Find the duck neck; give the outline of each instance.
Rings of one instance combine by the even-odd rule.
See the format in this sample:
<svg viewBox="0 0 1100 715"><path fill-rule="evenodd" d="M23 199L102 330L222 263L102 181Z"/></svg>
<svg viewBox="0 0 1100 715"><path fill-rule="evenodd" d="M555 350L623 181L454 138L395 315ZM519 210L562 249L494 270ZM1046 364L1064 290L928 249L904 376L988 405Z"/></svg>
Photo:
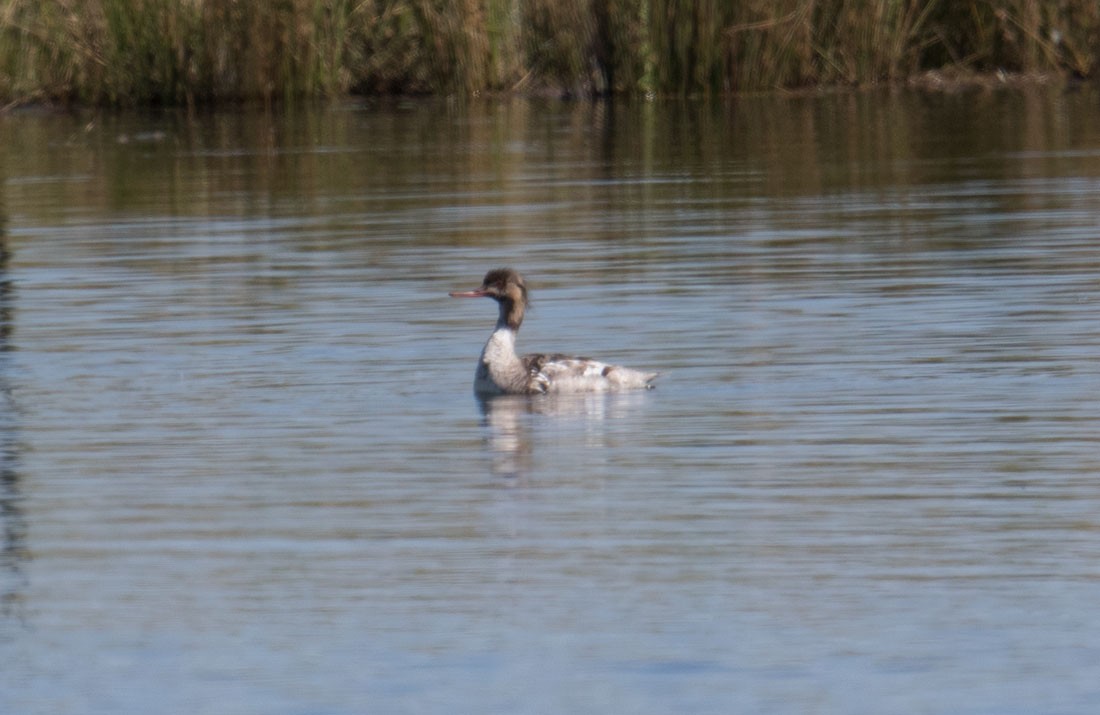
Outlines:
<svg viewBox="0 0 1100 715"><path fill-rule="evenodd" d="M514 302L505 300L500 302L498 320L483 352L482 361L487 364L509 369L514 365L519 367L520 363L515 347L516 337L522 318L522 307L517 315Z"/></svg>
<svg viewBox="0 0 1100 715"><path fill-rule="evenodd" d="M517 317L511 305L502 302L498 321L482 352L477 378L478 384L506 393L521 393L525 390L528 377L522 361L517 354L515 346L517 332L522 316L522 310Z"/></svg>
<svg viewBox="0 0 1100 715"><path fill-rule="evenodd" d="M514 333L518 332L524 316L525 307L523 302L505 299L500 301L499 306L499 312L496 330L506 328L510 330Z"/></svg>

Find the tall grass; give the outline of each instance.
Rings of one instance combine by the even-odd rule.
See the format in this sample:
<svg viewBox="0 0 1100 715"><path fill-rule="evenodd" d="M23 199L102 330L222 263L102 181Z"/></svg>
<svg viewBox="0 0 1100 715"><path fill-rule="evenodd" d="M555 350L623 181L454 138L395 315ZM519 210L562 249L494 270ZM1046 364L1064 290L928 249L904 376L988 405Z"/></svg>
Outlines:
<svg viewBox="0 0 1100 715"><path fill-rule="evenodd" d="M1089 0L609 0L0 0L0 96L7 101L55 100L113 104L196 102L341 95L349 93L470 93L514 90L586 93L635 92L711 93L831 84L863 84L901 80L931 70L1095 73L1100 55L1100 2Z"/></svg>

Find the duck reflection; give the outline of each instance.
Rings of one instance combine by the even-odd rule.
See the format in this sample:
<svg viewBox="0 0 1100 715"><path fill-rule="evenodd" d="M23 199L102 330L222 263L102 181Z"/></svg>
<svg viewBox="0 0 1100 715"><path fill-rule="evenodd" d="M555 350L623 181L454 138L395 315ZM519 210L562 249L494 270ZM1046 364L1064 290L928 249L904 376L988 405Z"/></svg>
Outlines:
<svg viewBox="0 0 1100 715"><path fill-rule="evenodd" d="M482 417L482 424L486 431L485 441L492 459L492 473L498 476L521 477L530 471L532 447L530 437L529 426L524 424L525 417L530 411L532 398L524 396L502 395L493 397L479 397L478 401Z"/></svg>
<svg viewBox="0 0 1100 715"><path fill-rule="evenodd" d="M646 399L647 394L638 392L615 393L554 394L533 396L517 395L477 397L482 417L482 424L486 432L485 443L490 453L493 475L516 478L527 476L533 469L535 444L540 440L539 434L550 439L568 433L568 439L576 439L576 429L581 429L584 447L595 448L607 446L608 436L607 421L630 413Z"/></svg>

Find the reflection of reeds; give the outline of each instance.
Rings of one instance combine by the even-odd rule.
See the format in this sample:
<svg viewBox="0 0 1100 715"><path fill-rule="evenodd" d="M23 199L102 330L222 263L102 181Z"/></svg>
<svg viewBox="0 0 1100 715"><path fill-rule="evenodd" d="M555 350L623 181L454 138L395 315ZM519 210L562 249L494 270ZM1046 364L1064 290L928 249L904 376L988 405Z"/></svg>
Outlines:
<svg viewBox="0 0 1100 715"><path fill-rule="evenodd" d="M903 79L927 70L1006 71L1030 72L1060 70L1089 76L1100 52L1100 5L1093 0L969 0L583 0L107 0L4 0L0 8L0 95L12 100L69 99L106 103L183 102L345 94L349 92L468 92L543 88L576 92L714 92L828 84L862 84Z"/></svg>

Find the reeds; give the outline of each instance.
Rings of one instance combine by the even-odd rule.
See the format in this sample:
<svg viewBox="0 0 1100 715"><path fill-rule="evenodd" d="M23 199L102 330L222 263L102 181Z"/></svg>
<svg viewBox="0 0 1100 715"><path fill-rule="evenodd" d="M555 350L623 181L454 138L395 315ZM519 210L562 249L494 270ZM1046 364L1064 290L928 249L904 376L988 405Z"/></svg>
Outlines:
<svg viewBox="0 0 1100 715"><path fill-rule="evenodd" d="M903 80L930 70L1093 73L1100 57L1100 3L1090 0L542 0L0 0L0 95L7 101L72 101L113 104L180 103L343 95L349 93L469 93L516 90L582 93L631 92L712 93L835 84L857 85Z"/></svg>

